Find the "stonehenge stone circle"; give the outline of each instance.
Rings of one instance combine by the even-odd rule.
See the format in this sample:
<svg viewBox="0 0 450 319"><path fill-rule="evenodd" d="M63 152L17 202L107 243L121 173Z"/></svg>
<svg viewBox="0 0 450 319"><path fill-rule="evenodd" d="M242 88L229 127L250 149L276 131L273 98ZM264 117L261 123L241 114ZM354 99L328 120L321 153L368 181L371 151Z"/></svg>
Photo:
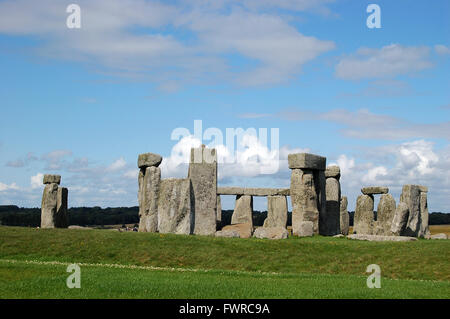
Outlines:
<svg viewBox="0 0 450 319"><path fill-rule="evenodd" d="M67 212L68 206L68 189L63 187L59 187L61 179L61 175L51 175L45 174L43 180L44 188L41 205L41 228L68 228L68 216Z"/></svg>
<svg viewBox="0 0 450 319"><path fill-rule="evenodd" d="M324 235L333 236L340 233L340 212L341 190L339 179L340 177L340 168L337 166L331 166L326 169L325 173L326 181L326 211L325 215L322 215L319 221L319 226L320 234Z"/></svg>
<svg viewBox="0 0 450 319"><path fill-rule="evenodd" d="M288 214L287 204L287 200L285 196L267 196L268 204L267 217L264 222L263 227L281 227L286 229L287 223Z"/></svg>
<svg viewBox="0 0 450 319"><path fill-rule="evenodd" d="M236 195L235 208L231 220L231 224L248 224L253 229L253 220L252 216L253 210L253 200L252 196L246 195Z"/></svg>
<svg viewBox="0 0 450 319"><path fill-rule="evenodd" d="M370 234L372 233L374 217L374 200L373 195L361 195L357 198L356 211L355 209L353 232L357 234Z"/></svg>
<svg viewBox="0 0 450 319"><path fill-rule="evenodd" d="M341 198L340 209L340 233L343 235L348 235L349 231L349 216L347 208L348 204L348 200L346 196L342 196Z"/></svg>
<svg viewBox="0 0 450 319"><path fill-rule="evenodd" d="M195 200L194 206L195 216L194 234L201 235L215 235L217 224L217 157L215 149L206 148L203 144L201 148L192 148L189 166L188 177L191 181ZM200 157L200 161L196 156Z"/></svg>

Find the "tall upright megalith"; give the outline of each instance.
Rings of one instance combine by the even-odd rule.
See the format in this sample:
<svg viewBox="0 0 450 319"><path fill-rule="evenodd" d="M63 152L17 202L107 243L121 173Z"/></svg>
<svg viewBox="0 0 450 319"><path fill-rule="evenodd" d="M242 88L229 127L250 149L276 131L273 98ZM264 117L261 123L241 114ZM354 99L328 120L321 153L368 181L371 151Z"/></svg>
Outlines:
<svg viewBox="0 0 450 319"><path fill-rule="evenodd" d="M329 167L325 170L326 184L326 212L324 218L320 219L319 224L320 234L332 236L340 233L340 212L341 190L339 179L340 179L340 170L339 166L334 165Z"/></svg>
<svg viewBox="0 0 450 319"><path fill-rule="evenodd" d="M41 228L67 228L68 226L67 204L68 200L68 189L63 187L59 187L61 179L61 175L55 175L45 174L43 180L45 185L42 198L41 209Z"/></svg>
<svg viewBox="0 0 450 319"><path fill-rule="evenodd" d="M344 235L348 235L349 231L349 216L347 208L348 206L348 200L346 196L341 196L340 209L340 233Z"/></svg>
<svg viewBox="0 0 450 319"><path fill-rule="evenodd" d="M139 154L138 161L138 166L140 170L138 180L139 188L138 192L139 210L139 215L140 219L139 224L139 232L158 232L158 198L161 179L161 172L159 166L162 161L161 155L150 153Z"/></svg>
<svg viewBox="0 0 450 319"><path fill-rule="evenodd" d="M325 218L326 212L326 180L325 176L326 158L321 156L307 153L288 154L289 167L291 170L291 180L290 193L292 205L292 225L293 235L302 236L310 235L309 230L306 234L303 230L307 228L305 225L312 225L313 233L317 234L320 230L319 227L320 223L319 219Z"/></svg>
<svg viewBox="0 0 450 319"><path fill-rule="evenodd" d="M191 153L189 166L188 177L191 180L194 198L195 223L194 230L194 234L201 235L214 235L217 228L217 155L215 149L207 148L203 145L199 148L192 148Z"/></svg>

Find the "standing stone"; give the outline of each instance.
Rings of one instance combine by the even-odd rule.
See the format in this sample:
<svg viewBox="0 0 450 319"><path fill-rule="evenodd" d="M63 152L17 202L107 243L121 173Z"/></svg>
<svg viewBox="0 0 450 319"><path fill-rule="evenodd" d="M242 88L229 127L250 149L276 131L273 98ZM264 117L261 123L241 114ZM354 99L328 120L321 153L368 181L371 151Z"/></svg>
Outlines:
<svg viewBox="0 0 450 319"><path fill-rule="evenodd" d="M57 194L57 201L55 219L55 227L60 228L67 228L68 226L68 215L67 211L68 207L68 189L64 187L58 187Z"/></svg>
<svg viewBox="0 0 450 319"><path fill-rule="evenodd" d="M217 170L217 159L216 150L207 148L203 144L201 148L192 148L188 174L188 176L191 180L195 201L195 220L194 233L198 235L214 235L217 227Z"/></svg>
<svg viewBox="0 0 450 319"><path fill-rule="evenodd" d="M221 200L221 196L219 195L217 195L217 203L216 220L217 228L220 228L222 225L222 215Z"/></svg>
<svg viewBox="0 0 450 319"><path fill-rule="evenodd" d="M317 196L317 205L319 213L319 228L318 232L323 235L328 235L329 231L320 231L320 221L327 220L327 207L326 186L326 182L327 178L326 178L324 170L313 170L314 182L315 188ZM339 227L339 217L336 218L338 219L333 222L335 226ZM335 233L332 230L331 233Z"/></svg>
<svg viewBox="0 0 450 319"><path fill-rule="evenodd" d="M348 200L346 196L342 196L341 198L340 209L340 233L344 235L348 235L349 231L349 215L347 209L348 204Z"/></svg>
<svg viewBox="0 0 450 319"><path fill-rule="evenodd" d="M302 222L308 221L313 223L313 233L318 233L319 228L318 223L319 217L318 202L318 198L315 187L313 174L312 170L292 169L291 176L291 185L290 190L292 205L292 229L294 235L300 235Z"/></svg>
<svg viewBox="0 0 450 319"><path fill-rule="evenodd" d="M158 229L160 233L165 233L184 234L188 235L193 233L194 225L194 199L190 179L180 179L170 178L168 179L161 180L158 201Z"/></svg>
<svg viewBox="0 0 450 319"><path fill-rule="evenodd" d="M408 212L409 212L407 204L403 202L399 202L399 203L395 211L395 212L391 227L391 231L392 235L396 236L400 236L404 231L406 227L408 219Z"/></svg>
<svg viewBox="0 0 450 319"><path fill-rule="evenodd" d="M356 208L354 218L354 233L359 234L372 234L372 231L374 219L374 200L373 195L360 195L357 200Z"/></svg>
<svg viewBox="0 0 450 319"><path fill-rule="evenodd" d="M235 208L232 217L231 224L249 224L253 229L253 221L252 217L253 209L253 200L252 196L246 195L236 195Z"/></svg>
<svg viewBox="0 0 450 319"><path fill-rule="evenodd" d="M267 217L264 222L263 227L282 227L286 228L287 224L287 201L286 196L267 196L268 204L268 212Z"/></svg>
<svg viewBox="0 0 450 319"><path fill-rule="evenodd" d="M325 176L329 176L326 179L326 209L325 214L320 214L319 224L320 234L323 235L333 236L340 233L340 208L341 190L339 181L337 177L340 176L340 170L338 166L330 166L325 172Z"/></svg>
<svg viewBox="0 0 450 319"><path fill-rule="evenodd" d="M408 219L407 223L406 228L402 234L403 236L418 237L420 236L420 226L421 222L420 205L420 187L417 185L404 185L402 191L400 198L400 202L404 202L408 207L409 214L408 215Z"/></svg>
<svg viewBox="0 0 450 319"><path fill-rule="evenodd" d="M391 194L383 194L380 199L380 201L377 210L377 220L375 232L375 235L382 235L387 236L391 235L391 228L395 213L396 208L396 204L395 200Z"/></svg>
<svg viewBox="0 0 450 319"><path fill-rule="evenodd" d="M139 231L150 232L158 232L158 200L159 190L161 179L161 171L159 167L153 166L145 168L145 174L142 183L142 193L141 197L143 209L143 220L140 224L143 228Z"/></svg>
<svg viewBox="0 0 450 319"><path fill-rule="evenodd" d="M58 185L55 183L50 183L45 185L42 198L41 209L41 228L55 228L55 220L58 201Z"/></svg>
<svg viewBox="0 0 450 319"><path fill-rule="evenodd" d="M421 222L420 233L421 237L426 237L430 235L429 224L429 214L427 200L427 192L421 190L420 197L420 206Z"/></svg>
<svg viewBox="0 0 450 319"><path fill-rule="evenodd" d="M146 224L145 207L143 199L144 189L143 191L145 171L146 169L145 167L139 170L138 181L138 194L139 214L139 229L138 227L139 232L145 232Z"/></svg>

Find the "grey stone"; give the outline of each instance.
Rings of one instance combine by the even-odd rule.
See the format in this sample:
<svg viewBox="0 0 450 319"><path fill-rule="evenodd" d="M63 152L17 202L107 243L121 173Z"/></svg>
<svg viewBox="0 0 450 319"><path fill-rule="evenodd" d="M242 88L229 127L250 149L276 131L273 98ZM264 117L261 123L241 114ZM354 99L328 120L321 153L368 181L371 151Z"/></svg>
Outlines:
<svg viewBox="0 0 450 319"><path fill-rule="evenodd" d="M328 178L336 178L338 181L340 178L340 167L336 165L331 165L333 166L328 166L325 171L325 177Z"/></svg>
<svg viewBox="0 0 450 319"><path fill-rule="evenodd" d="M252 196L244 195L237 195L236 197L235 208L232 217L231 224L249 224L252 228L253 226L252 214L253 212L253 201Z"/></svg>
<svg viewBox="0 0 450 319"><path fill-rule="evenodd" d="M396 209L396 204L395 200L391 194L382 194L379 203L377 210L377 221L376 225L377 225L375 232L376 235L385 235L387 236L392 234L391 231L392 224L394 217Z"/></svg>
<svg viewBox="0 0 450 319"><path fill-rule="evenodd" d="M61 181L61 176L59 175L45 174L43 178L43 184L48 184L55 183L59 185Z"/></svg>
<svg viewBox="0 0 450 319"><path fill-rule="evenodd" d="M400 202L404 202L408 207L409 214L408 215L408 219L405 230L400 234L404 236L418 237L422 237L426 234L421 234L421 225L420 202L420 190L419 185L404 185L402 191L400 198Z"/></svg>
<svg viewBox="0 0 450 319"><path fill-rule="evenodd" d="M58 196L58 186L55 182L50 184L46 184L44 188L43 193L41 207L41 228L55 228L55 217L57 208Z"/></svg>
<svg viewBox="0 0 450 319"><path fill-rule="evenodd" d="M354 218L354 225L353 229L355 234L372 234L373 229L374 215L374 199L372 195L360 195L357 200L356 208Z"/></svg>
<svg viewBox="0 0 450 319"><path fill-rule="evenodd" d="M222 223L222 215L221 200L221 196L219 195L217 195L217 204L216 217L217 227L221 227Z"/></svg>
<svg viewBox="0 0 450 319"><path fill-rule="evenodd" d="M325 171L321 170L315 170L314 172L313 170L314 183L314 187L316 191L318 202L317 201L317 206L319 213L319 233L325 235L325 233L321 233L320 228L320 222L327 218L327 209L326 186L326 182ZM337 227L339 227L339 218L338 216L337 223Z"/></svg>
<svg viewBox="0 0 450 319"><path fill-rule="evenodd" d="M238 195L261 196L278 196L276 195L285 196L290 196L290 188L255 188L233 187L217 187L217 194L224 195Z"/></svg>
<svg viewBox="0 0 450 319"><path fill-rule="evenodd" d="M415 241L418 239L413 237L395 236L384 236L378 235L358 234L354 234L347 236L348 237L346 238L358 240L375 241L387 241L404 242Z"/></svg>
<svg viewBox="0 0 450 319"><path fill-rule="evenodd" d="M279 227L286 228L287 224L287 200L285 196L268 196L268 212L267 217L264 222L264 227Z"/></svg>
<svg viewBox="0 0 450 319"><path fill-rule="evenodd" d="M228 232L235 231L239 233L239 237L242 238L249 238L252 236L253 230L253 226L248 223L241 223L243 224L238 224L228 225L224 227L223 227L221 231L225 233Z"/></svg>
<svg viewBox="0 0 450 319"><path fill-rule="evenodd" d="M240 236L240 234L238 230L232 229L228 229L230 230L225 230L217 231L215 234L216 237L236 238L239 238Z"/></svg>
<svg viewBox="0 0 450 319"><path fill-rule="evenodd" d="M260 227L255 230L253 237L255 237L261 239L265 238L268 239L284 239L288 238L288 232L286 228L284 227Z"/></svg>
<svg viewBox="0 0 450 319"><path fill-rule="evenodd" d="M405 202L399 202L399 203L395 211L394 216L391 227L391 231L392 235L399 236L401 235L406 227L409 212L408 207Z"/></svg>
<svg viewBox="0 0 450 319"><path fill-rule="evenodd" d="M304 169L325 170L326 168L326 158L321 156L316 155L307 153L299 153L295 154L289 154L288 159L289 169Z"/></svg>
<svg viewBox="0 0 450 319"><path fill-rule="evenodd" d="M431 234L430 239L448 239L448 236L444 233L439 233L437 234L432 235Z"/></svg>
<svg viewBox="0 0 450 319"><path fill-rule="evenodd" d="M161 180L158 201L158 229L160 233L191 234L193 233L194 225L194 201L191 183L189 179L178 179L170 178Z"/></svg>
<svg viewBox="0 0 450 319"><path fill-rule="evenodd" d="M139 184L140 208L140 215L139 232L158 232L158 201L161 179L161 171L159 167L151 166L141 170L139 177ZM146 172L142 175L141 175L142 171Z"/></svg>
<svg viewBox="0 0 450 319"><path fill-rule="evenodd" d="M427 186L423 186L419 185L419 189L421 193L422 192L427 193L428 191L428 187Z"/></svg>
<svg viewBox="0 0 450 319"><path fill-rule="evenodd" d="M68 226L68 211L67 213L68 205L68 189L64 187L58 187L57 196L56 212L55 217L55 227L60 228L67 228Z"/></svg>
<svg viewBox="0 0 450 319"><path fill-rule="evenodd" d="M387 194L389 191L390 190L386 187L370 186L372 187L365 187L361 189L361 192L365 195L383 194Z"/></svg>
<svg viewBox="0 0 450 319"><path fill-rule="evenodd" d="M341 234L346 235L348 235L349 231L349 216L347 208L348 204L348 200L346 196L342 196L341 198L340 209L340 230Z"/></svg>
<svg viewBox="0 0 450 319"><path fill-rule="evenodd" d="M299 230L293 235L296 235L300 237L309 237L314 235L314 223L310 221L303 221L301 222L300 222L297 228Z"/></svg>
<svg viewBox="0 0 450 319"><path fill-rule="evenodd" d="M202 147L200 148L191 148L191 161L189 165L188 176L191 180L195 201L195 219L194 234L199 235L215 235L217 224L217 159L215 149L211 149ZM195 153L199 153L202 159L200 162L195 162Z"/></svg>
<svg viewBox="0 0 450 319"><path fill-rule="evenodd" d="M318 220L319 222L319 210L318 208L319 202L314 181L313 172L310 170L293 169L291 172L291 185L290 189L291 191L292 213L292 230L294 235L300 235L302 229L300 229L302 222L309 221L313 223L313 233L318 233L319 229Z"/></svg>
<svg viewBox="0 0 450 319"><path fill-rule="evenodd" d="M140 168L144 168L154 166L159 166L162 161L162 157L160 155L152 153L143 153L145 154L140 154L138 157L138 167Z"/></svg>
<svg viewBox="0 0 450 319"><path fill-rule="evenodd" d="M425 237L430 235L429 224L429 214L427 200L427 192L422 192L421 190L420 197L420 211L421 219L420 230L420 234Z"/></svg>
<svg viewBox="0 0 450 319"><path fill-rule="evenodd" d="M326 211L324 217L321 213L319 223L320 234L327 236L333 236L340 233L340 208L341 190L339 181L335 177L331 177L326 179Z"/></svg>

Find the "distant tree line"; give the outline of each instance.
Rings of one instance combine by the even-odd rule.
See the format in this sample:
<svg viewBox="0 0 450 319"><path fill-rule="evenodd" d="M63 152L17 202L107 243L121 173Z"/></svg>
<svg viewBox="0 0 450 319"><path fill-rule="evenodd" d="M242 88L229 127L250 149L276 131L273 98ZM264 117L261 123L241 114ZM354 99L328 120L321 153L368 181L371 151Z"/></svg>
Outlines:
<svg viewBox="0 0 450 319"><path fill-rule="evenodd" d="M138 214L139 210L138 206L131 207L101 208L102 207L74 207L68 209L69 225L90 226L96 226L124 224L135 224L139 222L139 218ZM11 226L23 226L36 227L40 225L40 208L21 208L11 205L0 206L0 224ZM450 214L438 212L430 213L429 224L432 225L450 224ZM253 222L255 226L262 226L267 216L267 211L254 211L253 218ZM222 210L222 225L230 224L233 210ZM350 225L353 226L353 220L354 212L349 212L350 218ZM288 225L292 225L291 212L288 212Z"/></svg>

